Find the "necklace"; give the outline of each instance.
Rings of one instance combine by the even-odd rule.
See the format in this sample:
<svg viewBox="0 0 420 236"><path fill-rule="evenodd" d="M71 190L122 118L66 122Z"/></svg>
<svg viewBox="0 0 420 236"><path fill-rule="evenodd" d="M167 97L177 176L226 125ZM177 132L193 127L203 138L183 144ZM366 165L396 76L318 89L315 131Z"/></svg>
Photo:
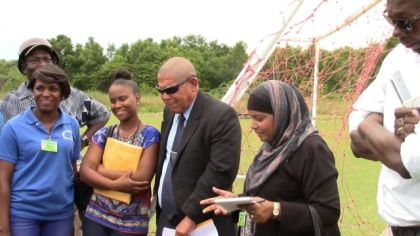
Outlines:
<svg viewBox="0 0 420 236"><path fill-rule="evenodd" d="M132 144L135 138L137 133L138 133L141 123L142 122L139 122L136 129L133 134L132 134L128 137L127 138L123 138L120 133L120 126L118 126L117 135L118 140L131 144Z"/></svg>

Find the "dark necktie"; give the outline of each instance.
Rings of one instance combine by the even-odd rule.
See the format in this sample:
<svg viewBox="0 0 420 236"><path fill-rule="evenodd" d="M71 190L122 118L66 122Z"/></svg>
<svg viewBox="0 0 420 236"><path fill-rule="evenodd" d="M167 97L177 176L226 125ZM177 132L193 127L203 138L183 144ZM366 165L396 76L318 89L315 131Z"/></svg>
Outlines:
<svg viewBox="0 0 420 236"><path fill-rule="evenodd" d="M170 155L170 159L167 166L162 188L162 200L161 198L162 206L162 211L165 212L170 221L175 214L176 216L176 208L174 198L172 182L172 174L173 168L178 157L178 151L184 127L185 118L182 113L178 117L178 122L177 129L173 143L172 148Z"/></svg>

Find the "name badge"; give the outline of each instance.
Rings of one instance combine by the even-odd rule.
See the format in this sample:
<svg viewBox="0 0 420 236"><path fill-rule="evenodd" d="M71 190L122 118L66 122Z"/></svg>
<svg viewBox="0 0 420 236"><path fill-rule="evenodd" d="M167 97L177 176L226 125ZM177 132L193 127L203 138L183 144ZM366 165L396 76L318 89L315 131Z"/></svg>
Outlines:
<svg viewBox="0 0 420 236"><path fill-rule="evenodd" d="M238 226L243 227L245 226L245 221L246 215L247 213L243 210L241 211L240 211L239 215Z"/></svg>
<svg viewBox="0 0 420 236"><path fill-rule="evenodd" d="M57 152L58 146L56 141L48 140L41 140L41 149L42 151L53 152Z"/></svg>

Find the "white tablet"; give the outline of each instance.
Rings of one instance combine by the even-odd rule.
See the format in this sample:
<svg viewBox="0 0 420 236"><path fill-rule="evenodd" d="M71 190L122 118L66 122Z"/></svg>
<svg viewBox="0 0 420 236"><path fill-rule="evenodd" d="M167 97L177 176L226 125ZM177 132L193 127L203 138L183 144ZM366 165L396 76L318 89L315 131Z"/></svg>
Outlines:
<svg viewBox="0 0 420 236"><path fill-rule="evenodd" d="M231 198L218 198L214 199L214 203L219 205L221 206L229 212L231 212L240 209L239 206L240 205L251 204L257 203L253 200L252 201L252 197L235 197Z"/></svg>

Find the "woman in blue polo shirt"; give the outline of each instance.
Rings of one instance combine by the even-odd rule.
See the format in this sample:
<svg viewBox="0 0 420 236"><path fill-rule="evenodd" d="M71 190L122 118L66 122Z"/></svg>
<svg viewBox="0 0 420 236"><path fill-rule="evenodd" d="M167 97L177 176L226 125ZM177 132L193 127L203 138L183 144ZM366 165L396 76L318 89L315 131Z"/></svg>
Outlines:
<svg viewBox="0 0 420 236"><path fill-rule="evenodd" d="M32 90L35 101L35 106L29 108L24 112L8 121L4 126L0 138L1 147L0 152L0 229L4 230L7 235L21 236L26 235L61 235L68 236L72 235L74 213L73 206L73 186L72 182L76 160L80 157L79 126L76 120L62 111L59 107L61 101L69 97L70 93L70 86L66 74L57 66L48 64L36 70L33 75L27 87Z"/></svg>

